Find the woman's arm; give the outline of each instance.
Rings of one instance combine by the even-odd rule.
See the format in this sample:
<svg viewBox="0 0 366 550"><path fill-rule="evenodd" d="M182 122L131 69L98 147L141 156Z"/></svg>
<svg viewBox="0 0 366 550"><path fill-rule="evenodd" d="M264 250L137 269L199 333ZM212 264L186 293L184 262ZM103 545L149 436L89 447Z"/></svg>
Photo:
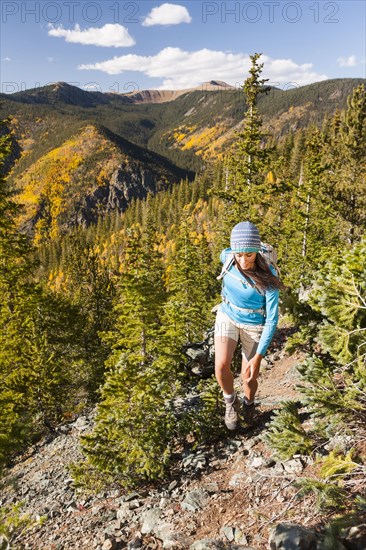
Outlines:
<svg viewBox="0 0 366 550"><path fill-rule="evenodd" d="M265 294L265 300L266 318L264 327L258 346L257 353L263 357L266 353L268 347L274 335L277 326L278 320L279 296L279 291L276 289L268 289Z"/></svg>

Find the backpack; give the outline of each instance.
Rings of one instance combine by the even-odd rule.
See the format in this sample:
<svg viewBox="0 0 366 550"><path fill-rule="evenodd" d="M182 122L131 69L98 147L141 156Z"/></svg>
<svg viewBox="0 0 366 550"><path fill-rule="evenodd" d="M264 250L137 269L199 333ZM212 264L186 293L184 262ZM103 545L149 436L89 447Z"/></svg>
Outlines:
<svg viewBox="0 0 366 550"><path fill-rule="evenodd" d="M277 264L277 253L273 246L266 243L261 242L261 247L259 252L263 257L266 261L268 265L273 267L275 270L278 277L281 274ZM234 261L234 254L228 254L228 255L223 265L222 270L220 274L217 278L217 280L221 280L230 269ZM257 289L261 294L263 293Z"/></svg>

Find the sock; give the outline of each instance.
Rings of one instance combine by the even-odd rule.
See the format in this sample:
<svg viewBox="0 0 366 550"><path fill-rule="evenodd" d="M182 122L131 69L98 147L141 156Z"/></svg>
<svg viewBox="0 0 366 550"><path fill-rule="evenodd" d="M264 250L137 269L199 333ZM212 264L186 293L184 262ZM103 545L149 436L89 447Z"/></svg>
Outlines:
<svg viewBox="0 0 366 550"><path fill-rule="evenodd" d="M254 404L254 399L252 400L248 400L244 395L243 401L245 406L249 407L250 406Z"/></svg>
<svg viewBox="0 0 366 550"><path fill-rule="evenodd" d="M236 396L236 392L235 391L231 394L226 394L224 391L223 394L225 401L229 402L230 403L234 401Z"/></svg>

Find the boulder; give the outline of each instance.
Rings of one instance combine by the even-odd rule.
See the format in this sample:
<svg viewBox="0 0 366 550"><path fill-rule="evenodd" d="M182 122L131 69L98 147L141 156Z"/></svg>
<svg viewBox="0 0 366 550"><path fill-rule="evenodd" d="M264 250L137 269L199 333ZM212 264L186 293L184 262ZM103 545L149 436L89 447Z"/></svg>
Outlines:
<svg viewBox="0 0 366 550"><path fill-rule="evenodd" d="M317 546L318 538L315 532L300 525L289 523L279 523L270 533L269 542L270 550L317 550Z"/></svg>
<svg viewBox="0 0 366 550"><path fill-rule="evenodd" d="M184 499L182 503L182 508L189 511L194 512L203 509L206 503L209 496L208 491L201 489L195 489L187 494Z"/></svg>
<svg viewBox="0 0 366 550"><path fill-rule="evenodd" d="M144 513L141 518L142 525L141 528L141 534L147 534L155 531L158 525L159 520L161 515L161 510L158 508L152 508Z"/></svg>

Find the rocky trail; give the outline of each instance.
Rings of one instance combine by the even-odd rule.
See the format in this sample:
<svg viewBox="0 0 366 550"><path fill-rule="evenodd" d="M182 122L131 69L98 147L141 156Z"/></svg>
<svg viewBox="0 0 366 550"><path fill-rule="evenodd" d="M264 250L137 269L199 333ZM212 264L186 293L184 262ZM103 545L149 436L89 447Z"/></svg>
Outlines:
<svg viewBox="0 0 366 550"><path fill-rule="evenodd" d="M299 375L295 367L301 358L278 351L270 356L261 373L258 397L258 411L255 427L249 433L239 432L213 445L203 445L194 450L184 452L177 460L170 479L158 486L146 487L135 492L130 492L114 489L95 495L83 495L74 488L67 465L80 459L79 437L91 430L93 419L92 413L81 416L71 423L60 427L56 436L43 440L17 459L7 471L2 481L0 504L5 505L24 502L22 511L42 520L16 537L8 548L30 550L85 550L154 549L169 548L198 550L221 549L253 550L280 549L315 550L320 539L324 518L315 511L311 496L306 501L297 499L298 489L295 484L298 477L307 475L313 466L311 459L299 456L287 461L275 461L260 437L272 412L283 399L296 398L296 385ZM344 546L341 542L337 550L348 548L362 549L366 546ZM348 536L360 537L359 532Z"/></svg>

